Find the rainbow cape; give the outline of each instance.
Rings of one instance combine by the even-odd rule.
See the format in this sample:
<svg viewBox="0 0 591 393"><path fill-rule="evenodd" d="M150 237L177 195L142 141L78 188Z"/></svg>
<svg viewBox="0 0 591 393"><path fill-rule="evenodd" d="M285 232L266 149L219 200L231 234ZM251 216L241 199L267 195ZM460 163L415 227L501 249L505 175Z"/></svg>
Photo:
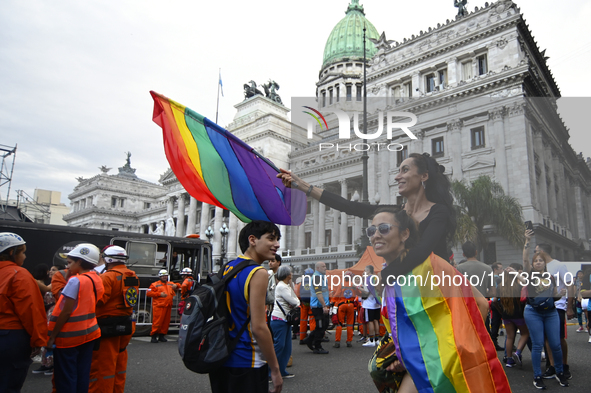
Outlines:
<svg viewBox="0 0 591 393"><path fill-rule="evenodd" d="M406 276L407 283L399 282L393 286L386 286L385 298L392 337L395 343L397 356L401 359L420 393L432 392L437 393L465 392L482 393L511 392L507 378L486 328L469 284L459 286L444 284L431 288L431 279L433 275L454 277L461 274L441 257L431 254L429 258ZM410 280L411 276L421 277L424 282Z"/></svg>
<svg viewBox="0 0 591 393"><path fill-rule="evenodd" d="M197 200L229 210L242 221L263 220L282 225L299 225L304 222L306 211L306 198L304 193L283 186L281 180L276 178L277 168L268 160L260 156L252 148L229 132L211 121L188 108L151 90L154 101L153 121L162 128L165 153L172 170L186 191Z"/></svg>

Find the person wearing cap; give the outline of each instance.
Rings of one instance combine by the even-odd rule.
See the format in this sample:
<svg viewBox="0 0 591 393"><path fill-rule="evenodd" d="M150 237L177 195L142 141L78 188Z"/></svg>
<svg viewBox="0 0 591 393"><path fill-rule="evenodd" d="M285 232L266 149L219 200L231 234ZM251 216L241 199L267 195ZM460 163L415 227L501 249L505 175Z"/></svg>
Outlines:
<svg viewBox="0 0 591 393"><path fill-rule="evenodd" d="M63 393L86 391L89 385L89 379L93 349L101 333L96 317L96 304L103 297L104 289L102 281L94 269L98 263L100 250L94 245L89 243L83 243L78 245L67 254L68 270L69 278L55 307L49 320L49 339L47 343L48 348L54 347L54 379L56 392Z"/></svg>
<svg viewBox="0 0 591 393"><path fill-rule="evenodd" d="M25 381L32 357L40 353L41 347L45 346L47 338L47 321L43 299L33 276L22 266L26 257L26 243L23 238L13 233L5 232L0 234L0 379L0 392L19 392Z"/></svg>
<svg viewBox="0 0 591 393"><path fill-rule="evenodd" d="M334 294L333 301L337 308L338 324L336 328L334 348L340 348L340 343L342 334L343 326L345 326L347 331L346 347L352 347L353 332L355 309L354 303L357 296L361 295L360 291L354 286L352 280L354 274L350 271L346 271L343 275L343 280L340 287L338 287Z"/></svg>
<svg viewBox="0 0 591 393"><path fill-rule="evenodd" d="M107 270L100 277L104 286L104 295L97 305L96 314L102 333L98 350L93 351L90 378L89 392L94 393L111 392L122 393L125 387L127 363L128 357L127 348L135 329L135 325L131 319L133 308L137 303L139 291L139 280L135 272L127 268L125 263L128 258L126 251L122 247L112 246L104 250L102 256Z"/></svg>
<svg viewBox="0 0 591 393"><path fill-rule="evenodd" d="M159 280L151 284L147 292L147 296L153 298L152 305L152 320L151 343L166 342L167 340L165 337L169 328L173 299L176 292L181 288L180 284L168 281L168 274L167 270L163 269L158 272Z"/></svg>

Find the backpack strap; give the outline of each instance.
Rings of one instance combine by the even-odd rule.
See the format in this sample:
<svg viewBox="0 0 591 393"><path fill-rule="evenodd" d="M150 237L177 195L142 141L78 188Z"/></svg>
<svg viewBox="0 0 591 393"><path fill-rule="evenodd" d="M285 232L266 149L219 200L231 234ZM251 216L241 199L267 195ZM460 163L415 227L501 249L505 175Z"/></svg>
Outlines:
<svg viewBox="0 0 591 393"><path fill-rule="evenodd" d="M277 299L276 302L282 312L285 315L286 319L288 314L285 311L281 305L278 301Z"/></svg>

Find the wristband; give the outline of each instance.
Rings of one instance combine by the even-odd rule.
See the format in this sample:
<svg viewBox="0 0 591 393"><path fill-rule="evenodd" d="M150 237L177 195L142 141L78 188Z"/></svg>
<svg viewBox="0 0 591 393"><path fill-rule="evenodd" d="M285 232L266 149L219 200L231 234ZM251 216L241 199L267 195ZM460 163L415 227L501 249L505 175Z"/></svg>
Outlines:
<svg viewBox="0 0 591 393"><path fill-rule="evenodd" d="M309 189L306 191L306 195L309 196L310 196L311 193L314 187L313 185L310 185Z"/></svg>

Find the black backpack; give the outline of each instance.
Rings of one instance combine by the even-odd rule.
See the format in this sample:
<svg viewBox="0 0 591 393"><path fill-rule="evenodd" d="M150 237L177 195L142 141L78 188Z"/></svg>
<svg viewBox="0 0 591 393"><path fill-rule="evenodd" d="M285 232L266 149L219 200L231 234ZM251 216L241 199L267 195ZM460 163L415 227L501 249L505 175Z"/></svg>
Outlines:
<svg viewBox="0 0 591 393"><path fill-rule="evenodd" d="M239 331L237 336L232 340L229 336L229 315L224 295L228 281L237 275L240 271L248 266L260 265L251 260L244 260L235 266L227 275L223 276L225 266L221 268L217 275L211 275L206 285L198 285L193 291L192 295L187 299L181 319L178 343L179 353L186 367L193 372L204 374L214 371L223 365L231 354L250 321L250 316Z"/></svg>

